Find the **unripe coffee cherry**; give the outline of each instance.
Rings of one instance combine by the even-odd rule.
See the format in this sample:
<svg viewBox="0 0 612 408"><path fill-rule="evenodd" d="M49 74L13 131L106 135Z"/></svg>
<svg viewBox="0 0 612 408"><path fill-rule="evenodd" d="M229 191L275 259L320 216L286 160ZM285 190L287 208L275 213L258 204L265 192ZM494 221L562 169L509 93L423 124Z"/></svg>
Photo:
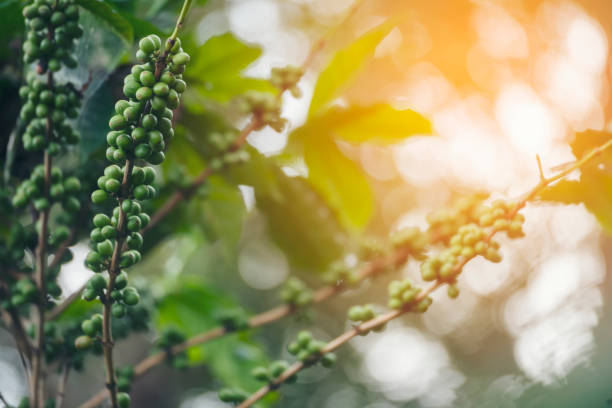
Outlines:
<svg viewBox="0 0 612 408"><path fill-rule="evenodd" d="M143 37L139 42L139 47L144 53L149 54L153 53L156 49L155 43L152 39L148 37Z"/></svg>
<svg viewBox="0 0 612 408"><path fill-rule="evenodd" d="M111 256L113 252L113 243L109 240L107 239L97 244L97 251L102 257L106 257L107 258Z"/></svg>
<svg viewBox="0 0 612 408"><path fill-rule="evenodd" d="M124 303L129 306L132 306L138 304L140 300L140 297L138 293L134 288L128 287L123 291L123 295Z"/></svg>
<svg viewBox="0 0 612 408"><path fill-rule="evenodd" d="M119 406L119 408L129 408L130 406L131 400L128 394L123 392L117 394L117 402Z"/></svg>
<svg viewBox="0 0 612 408"><path fill-rule="evenodd" d="M106 192L102 190L95 190L91 195L91 199L94 204L101 204L105 202L108 197Z"/></svg>
<svg viewBox="0 0 612 408"><path fill-rule="evenodd" d="M76 349L81 350L85 350L89 348L93 345L93 341L92 338L86 335L76 337L75 344Z"/></svg>

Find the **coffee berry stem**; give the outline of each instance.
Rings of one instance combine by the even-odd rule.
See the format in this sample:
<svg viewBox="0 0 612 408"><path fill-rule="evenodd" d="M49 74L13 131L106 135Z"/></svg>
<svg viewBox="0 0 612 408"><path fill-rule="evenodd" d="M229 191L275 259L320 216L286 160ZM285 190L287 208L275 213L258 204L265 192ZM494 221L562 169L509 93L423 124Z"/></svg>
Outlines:
<svg viewBox="0 0 612 408"><path fill-rule="evenodd" d="M409 312L414 311L417 305L428 298L430 294L448 282L439 278L422 291L410 302L405 304L400 309L396 309L358 325L340 335L326 344L320 351L320 355L334 351L355 337L363 333L367 333ZM604 144L592 150L570 167L554 176L547 178L541 177L539 183L522 197L506 215L506 219L512 219L528 202L533 200L542 190L551 184L563 178L593 159L612 145L612 139ZM300 361L295 363L277 377L259 389L237 406L237 408L248 408L262 399L265 395L281 386L284 382L293 377L299 372L310 365ZM455 267L454 275L458 274L465 265L477 255L469 257L464 257ZM494 228L485 238L487 242L491 240L497 232L501 231Z"/></svg>

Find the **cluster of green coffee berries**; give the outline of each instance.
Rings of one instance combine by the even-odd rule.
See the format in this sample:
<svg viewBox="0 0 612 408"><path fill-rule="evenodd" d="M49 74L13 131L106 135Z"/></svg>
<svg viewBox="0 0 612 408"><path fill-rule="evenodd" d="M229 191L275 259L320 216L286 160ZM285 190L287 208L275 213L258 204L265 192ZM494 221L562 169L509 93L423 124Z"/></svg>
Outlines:
<svg viewBox="0 0 612 408"><path fill-rule="evenodd" d="M155 196L157 192L152 185L156 175L152 168L135 166L132 160L142 160L152 164L159 164L163 161L166 144L174 135L172 124L173 110L179 106L180 95L187 87L181 76L190 57L181 49L180 40L169 41L163 50L161 39L155 35L150 35L140 40L137 56L143 63L132 67L131 73L125 77L123 92L128 99L118 101L115 106L115 114L109 121L110 131L107 135L108 148L105 155L109 161L117 163L107 167L97 183L99 188L92 193L91 199L94 204L103 204L111 197L116 203L111 216L101 213L96 214L93 219L94 228L90 235L94 246L86 260L86 265L96 273L110 268L113 256L119 256L117 268L126 269L140 261L143 239L139 231L148 225L150 218L142 209L140 202ZM113 316L118 317L125 315L125 306L138 304L138 294L134 288L127 287L127 275L120 271L112 271L117 276L112 288L103 276L93 278L84 295L85 299L101 298L113 303L112 310Z"/></svg>
<svg viewBox="0 0 612 408"><path fill-rule="evenodd" d="M278 360L271 363L267 366L259 366L254 368L251 373L254 378L259 381L269 383L277 379L284 371L288 369L290 365L287 361L282 360ZM294 384L297 380L297 375L293 375L285 380L284 382L290 384Z"/></svg>
<svg viewBox="0 0 612 408"><path fill-rule="evenodd" d="M239 404L248 398L250 394L246 391L238 388L224 388L219 391L218 395L220 400L227 403Z"/></svg>
<svg viewBox="0 0 612 408"><path fill-rule="evenodd" d="M126 272L121 272L115 279L113 290L111 292L110 297L113 301L111 312L113 317L120 318L124 317L127 312L126 306L133 306L139 303L140 297L137 290L132 287L127 287L128 280ZM89 280L83 293L83 299L90 301L98 297L102 297L108 284L107 278L101 274L96 274Z"/></svg>
<svg viewBox="0 0 612 408"><path fill-rule="evenodd" d="M456 200L451 207L431 212L427 216L427 221L429 225L428 232L432 242L440 242L447 243L460 227L478 219L477 212L482 203L487 197L487 195L478 193L466 197L462 197Z"/></svg>
<svg viewBox="0 0 612 408"><path fill-rule="evenodd" d="M450 236L448 243L449 247L440 253L430 257L421 264L421 277L426 281L432 281L438 279L453 283L460 271L460 266L474 257L480 255L492 262L500 262L502 257L499 251L499 243L491 239L491 234L495 232L506 231L509 238L518 238L524 235L522 228L524 217L520 214L513 214L514 204L501 201L495 201L490 205L480 204L473 206L466 224L457 228L454 234ZM449 294L457 295L458 291L449 289Z"/></svg>
<svg viewBox="0 0 612 408"><path fill-rule="evenodd" d="M17 307L21 306L27 303L33 303L37 301L38 297L38 291L33 281L29 278L24 277L18 280L11 288L10 306Z"/></svg>
<svg viewBox="0 0 612 408"><path fill-rule="evenodd" d="M504 200L496 200L489 206L480 206L477 215L479 216L478 223L481 227L490 227L496 231L505 231L508 237L514 239L524 237L523 225L525 221L525 219L523 215L519 213L514 213L515 203L503 201Z"/></svg>
<svg viewBox="0 0 612 408"><path fill-rule="evenodd" d="M361 281L361 277L357 271L353 268L348 267L343 260L339 260L332 262L328 268L322 276L322 280L326 283L330 285L342 285L353 286L357 284Z"/></svg>
<svg viewBox="0 0 612 408"><path fill-rule="evenodd" d="M84 320L81 324L81 328L84 335L80 336L75 339L75 346L77 349L84 350L89 348L94 345L94 339L98 337L102 332L103 320L103 316L100 314L95 314L88 319Z"/></svg>
<svg viewBox="0 0 612 408"><path fill-rule="evenodd" d="M214 317L218 324L222 326L227 332L239 331L247 329L250 327L249 320L244 311L237 309L224 309L216 312Z"/></svg>
<svg viewBox="0 0 612 408"><path fill-rule="evenodd" d="M303 307L309 304L313 301L313 296L312 292L304 282L297 278L291 277L285 284L280 293L281 300L287 304L296 307Z"/></svg>
<svg viewBox="0 0 612 408"><path fill-rule="evenodd" d="M236 130L231 129L223 132L213 132L206 138L203 150L206 152L206 156L210 159L210 165L213 170L219 170L225 166L236 165L248 161L249 157L249 153L245 150L235 146L238 135Z"/></svg>
<svg viewBox="0 0 612 408"><path fill-rule="evenodd" d="M291 66L287 66L285 67L280 67L272 68L271 72L270 83L281 91L288 90L290 91L293 97L297 98L301 97L302 93L297 84L305 73L301 67Z"/></svg>
<svg viewBox="0 0 612 408"><path fill-rule="evenodd" d="M44 326L45 344L45 359L48 364L56 361L62 364L69 364L69 367L79 371L83 369L85 354L82 350L77 350L75 346L75 340L80 335L81 329L77 320L71 320L60 322L46 322ZM28 328L28 334L33 340L35 333L35 326L31 324Z"/></svg>
<svg viewBox="0 0 612 408"><path fill-rule="evenodd" d="M112 319L112 328L113 336L117 339L127 338L132 332L142 332L150 329L150 311L152 307L152 294L143 288L133 289L129 291L133 294L137 294L140 300L137 304L124 307L125 313L121 319ZM111 307L111 315L113 312L113 307Z"/></svg>
<svg viewBox="0 0 612 408"><path fill-rule="evenodd" d="M50 174L50 180L51 184L47 195L45 191L45 171L43 165L38 165L32 171L29 179L22 182L19 186L13 198L13 205L17 208L22 208L31 202L37 211L44 211L49 209L53 203L60 203L65 211L74 213L79 210L81 206L77 196L81 188L78 178L74 177L70 177L64 178L63 173L58 167L52 167ZM58 235L64 235L63 233L57 232Z"/></svg>
<svg viewBox="0 0 612 408"><path fill-rule="evenodd" d="M366 304L364 305L355 305L350 308L347 313L347 317L352 321L359 324L369 321L375 318L377 314L372 304ZM379 332L384 330L386 326L385 324L382 324L373 329L374 331ZM360 331L359 335L364 335L368 334L368 331Z"/></svg>
<svg viewBox="0 0 612 408"><path fill-rule="evenodd" d="M418 228L414 227L408 227L395 231L391 236L391 243L394 248L397 249L403 248L409 250L411 255L417 259L422 259L427 248L428 248L429 242L427 235Z"/></svg>
<svg viewBox="0 0 612 408"><path fill-rule="evenodd" d="M13 267L19 271L29 273L33 269L24 260L25 250L34 248L37 243L37 234L34 226L24 226L17 222L13 222L8 230L2 238L0 242L0 264L3 266L2 270L7 276L2 275L3 280L10 278L5 269ZM5 214L9 214L8 210Z"/></svg>
<svg viewBox="0 0 612 408"><path fill-rule="evenodd" d="M390 300L389 298L388 306L393 309L401 309L407 307L412 306L421 291L421 289L412 285L411 281L407 280L398 280L390 282L388 289ZM420 300L416 306L416 311L420 313L425 313L433 301L431 297L427 297Z"/></svg>
<svg viewBox="0 0 612 408"><path fill-rule="evenodd" d="M332 353L321 353L326 344L325 342L315 339L310 331L303 330L298 333L296 340L290 343L287 347L288 352L296 357L303 363L313 364L320 361L323 366L330 369L336 362L336 356Z"/></svg>
<svg viewBox="0 0 612 408"><path fill-rule="evenodd" d="M19 91L21 97L24 102L21 109L20 117L23 121L28 123L22 137L24 148L29 151L39 151L46 149L52 156L58 154L61 150L63 145L74 145L80 141L80 136L65 120L77 118L80 102L80 94L70 85L50 85L37 78L34 73L30 73L27 78L27 85L22 86ZM52 124L52 130L48 132L48 119Z"/></svg>
<svg viewBox="0 0 612 408"><path fill-rule="evenodd" d="M27 40L23 43L24 61L30 63L38 59L44 62L41 66L42 72L49 70L55 72L61 69L62 64L70 68L76 68L77 61L71 53L72 48L74 44L74 40L82 36L83 30L78 23L79 9L73 0L28 0L26 6L22 9L28 30Z"/></svg>
<svg viewBox="0 0 612 408"><path fill-rule="evenodd" d="M132 366L126 364L126 366L119 368L115 370L116 376L117 391L121 392L125 392L127 393L131 391L131 387L134 376L134 370Z"/></svg>
<svg viewBox="0 0 612 408"><path fill-rule="evenodd" d="M171 327L163 330L159 335L155 343L157 348L166 351L168 358L174 368L183 369L189 365L189 360L187 354L183 352L176 354L171 352L172 347L182 343L186 340L186 336L179 330Z"/></svg>
<svg viewBox="0 0 612 408"><path fill-rule="evenodd" d="M260 128L262 128L268 125L277 132L281 132L284 128L287 121L281 117L281 113L282 107L280 99L274 95L269 93L253 91L249 91L239 100L239 107L242 112L246 113L250 113L255 117Z"/></svg>
<svg viewBox="0 0 612 408"><path fill-rule="evenodd" d="M163 162L165 146L175 133L172 127L173 110L179 106L181 93L185 92L186 84L181 78L190 56L181 49L180 40L176 39L168 56L162 49L162 41L157 35L150 35L140 41L137 56L143 63L132 67L131 73L125 77L123 91L128 100L119 100L115 106L115 115L110 118L109 125L112 131L107 135L108 148L105 155L109 161L122 164L127 159L141 159L155 165Z"/></svg>

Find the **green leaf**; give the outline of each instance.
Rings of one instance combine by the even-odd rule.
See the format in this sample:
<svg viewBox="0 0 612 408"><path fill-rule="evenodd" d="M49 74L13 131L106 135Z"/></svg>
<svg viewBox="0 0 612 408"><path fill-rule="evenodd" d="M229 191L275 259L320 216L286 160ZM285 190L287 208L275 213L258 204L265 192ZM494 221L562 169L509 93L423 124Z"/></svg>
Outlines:
<svg viewBox="0 0 612 408"><path fill-rule="evenodd" d="M76 319L83 318L88 315L95 311L99 310L100 306L100 302L97 298L95 301L86 301L82 299L78 299L65 309L56 319L57 322L70 322Z"/></svg>
<svg viewBox="0 0 612 408"><path fill-rule="evenodd" d="M583 203L608 233L612 233L612 176L609 172L612 168L612 152L607 151L580 168L581 174L579 180L561 180L543 190L538 197L543 200L571 204ZM577 133L574 140L571 144L572 150L577 158L579 159L592 150L610 140L612 133L591 130L585 132Z"/></svg>
<svg viewBox="0 0 612 408"><path fill-rule="evenodd" d="M119 14L126 20L127 20L132 27L133 33L134 38L139 39L144 37L150 34L155 34L163 38L168 36L168 32L165 32L153 24L148 21L135 17L132 13L122 12Z"/></svg>
<svg viewBox="0 0 612 408"><path fill-rule="evenodd" d="M197 221L209 242L223 241L223 247L228 258L234 254L240 239L243 225L246 214L246 210L242 196L239 189L236 186L228 184L222 177L214 175L209 178L206 188L206 197L202 200L196 200L192 221Z"/></svg>
<svg viewBox="0 0 612 408"><path fill-rule="evenodd" d="M205 97L222 102L226 102L232 98L243 93L248 90L255 90L265 92L274 92L275 88L267 81L260 79L243 77L241 72L260 56L262 51L259 47L248 45L242 42L229 32L211 38L194 52L190 66L185 75L190 83Z"/></svg>
<svg viewBox="0 0 612 408"><path fill-rule="evenodd" d="M8 0L0 3L0 27L3 27L0 31L0 62L1 66L8 61L1 61L11 55L12 51L10 45L13 39L22 33L24 29L24 18L22 14L22 3L18 0Z"/></svg>
<svg viewBox="0 0 612 408"><path fill-rule="evenodd" d="M336 209L341 221L347 226L361 228L368 222L373 210L373 200L369 184L362 171L358 165L343 155L333 140L321 137L319 138L307 138L303 140L304 153L304 159L308 167L308 179L312 184L326 199L331 206Z"/></svg>
<svg viewBox="0 0 612 408"><path fill-rule="evenodd" d="M318 133L325 132L332 137L352 142L374 142L387 144L399 142L407 137L417 134L427 134L431 132L431 123L424 117L413 110L398 110L386 104L378 104L365 107L352 107L346 108L334 107L304 125L310 128L309 133Z"/></svg>
<svg viewBox="0 0 612 408"><path fill-rule="evenodd" d="M156 320L156 327L162 329L171 326L177 328L189 337L217 326L214 316L221 310L234 309L239 307L233 300L223 295L221 291L194 281L182 281L176 290L163 297L158 304L158 316ZM250 373L253 368L259 365L264 365L268 362L265 353L251 340L247 334L240 333L235 335L225 336L217 340L189 350L188 354L192 363L206 363L217 378L226 383L249 390L256 390L261 384L254 379Z"/></svg>
<svg viewBox="0 0 612 408"><path fill-rule="evenodd" d="M320 271L325 269L328 264L341 256L348 240L348 234L339 223L337 215L318 191L303 177L290 177L285 174L273 158L266 157L251 149L250 160L242 165L230 169L229 178L236 183L254 187L257 208L265 215L271 236L289 258L292 264Z"/></svg>
<svg viewBox="0 0 612 408"><path fill-rule="evenodd" d="M122 15L107 3L101 0L76 0L76 3L96 16L107 23L127 44L132 44L134 37L134 33L133 28L129 21L125 19Z"/></svg>
<svg viewBox="0 0 612 408"><path fill-rule="evenodd" d="M327 67L320 73L314 89L309 111L309 116L316 115L341 94L349 86L351 82L363 68L368 60L372 57L377 46L384 37L391 31L392 27L390 24L383 24L371 30L362 36L345 48L337 52Z"/></svg>

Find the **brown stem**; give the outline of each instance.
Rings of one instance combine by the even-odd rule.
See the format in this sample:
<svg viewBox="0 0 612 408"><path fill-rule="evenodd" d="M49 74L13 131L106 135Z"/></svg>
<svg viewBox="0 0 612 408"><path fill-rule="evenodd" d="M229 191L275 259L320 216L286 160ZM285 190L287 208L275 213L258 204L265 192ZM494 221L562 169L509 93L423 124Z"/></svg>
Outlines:
<svg viewBox="0 0 612 408"><path fill-rule="evenodd" d="M56 399L55 408L62 408L65 397L66 389L67 382L70 371L70 361L67 361L62 367L62 371L59 379L58 384Z"/></svg>
<svg viewBox="0 0 612 408"><path fill-rule="evenodd" d="M363 266L358 274L360 281L375 276L391 267L396 267L406 262L411 252L405 249L401 249L388 256L375 259ZM264 326L296 313L300 309L286 305L282 305L254 316L249 319L248 329ZM224 336L232 332L222 327L217 327L189 338L184 342L171 348L169 354L172 355L183 352L190 348ZM142 376L164 361L168 357L168 352L160 352L144 359L134 366L134 377L137 378ZM324 286L315 292L313 298L313 303L320 303L349 288L344 285ZM79 408L94 408L103 402L107 396L105 390L101 390L91 398L79 406Z"/></svg>
<svg viewBox="0 0 612 408"><path fill-rule="evenodd" d="M132 159L128 159L125 164L121 190L121 198L119 198L119 206L120 210L117 225L117 238L108 270L109 278L103 303L102 345L106 371L106 383L112 407L118 408L116 381L113 358L113 347L114 343L112 334L111 321L111 309L113 302L111 295L114 288L116 278L120 271L120 263L123 245L126 238L126 215L121 206L124 199L128 196L130 181L134 164Z"/></svg>
<svg viewBox="0 0 612 408"><path fill-rule="evenodd" d="M53 260L49 263L48 268L50 270L56 267L60 264L62 257L69 247L76 236L77 229L72 227L69 237L64 241L59 246L54 253Z"/></svg>
<svg viewBox="0 0 612 408"><path fill-rule="evenodd" d="M44 399L44 380L42 377L42 371L44 348L44 333L45 311L47 299L47 292L45 275L46 271L47 257L48 223L50 210L47 208L40 212L38 219L40 226L36 251L36 266L35 281L38 291L38 300L36 304L37 309L35 339L36 339L36 347L33 351L32 357L32 373L30 393L33 407L36 408L42 407ZM46 149L43 156L44 176L43 197L49 200L49 191L51 183L51 178L52 158ZM53 131L53 124L51 118L47 116L46 123L46 129L45 136L47 144L51 142ZM47 85L51 90L54 85L54 81L52 71L47 68ZM48 29L48 38L52 40L54 31L51 25Z"/></svg>

